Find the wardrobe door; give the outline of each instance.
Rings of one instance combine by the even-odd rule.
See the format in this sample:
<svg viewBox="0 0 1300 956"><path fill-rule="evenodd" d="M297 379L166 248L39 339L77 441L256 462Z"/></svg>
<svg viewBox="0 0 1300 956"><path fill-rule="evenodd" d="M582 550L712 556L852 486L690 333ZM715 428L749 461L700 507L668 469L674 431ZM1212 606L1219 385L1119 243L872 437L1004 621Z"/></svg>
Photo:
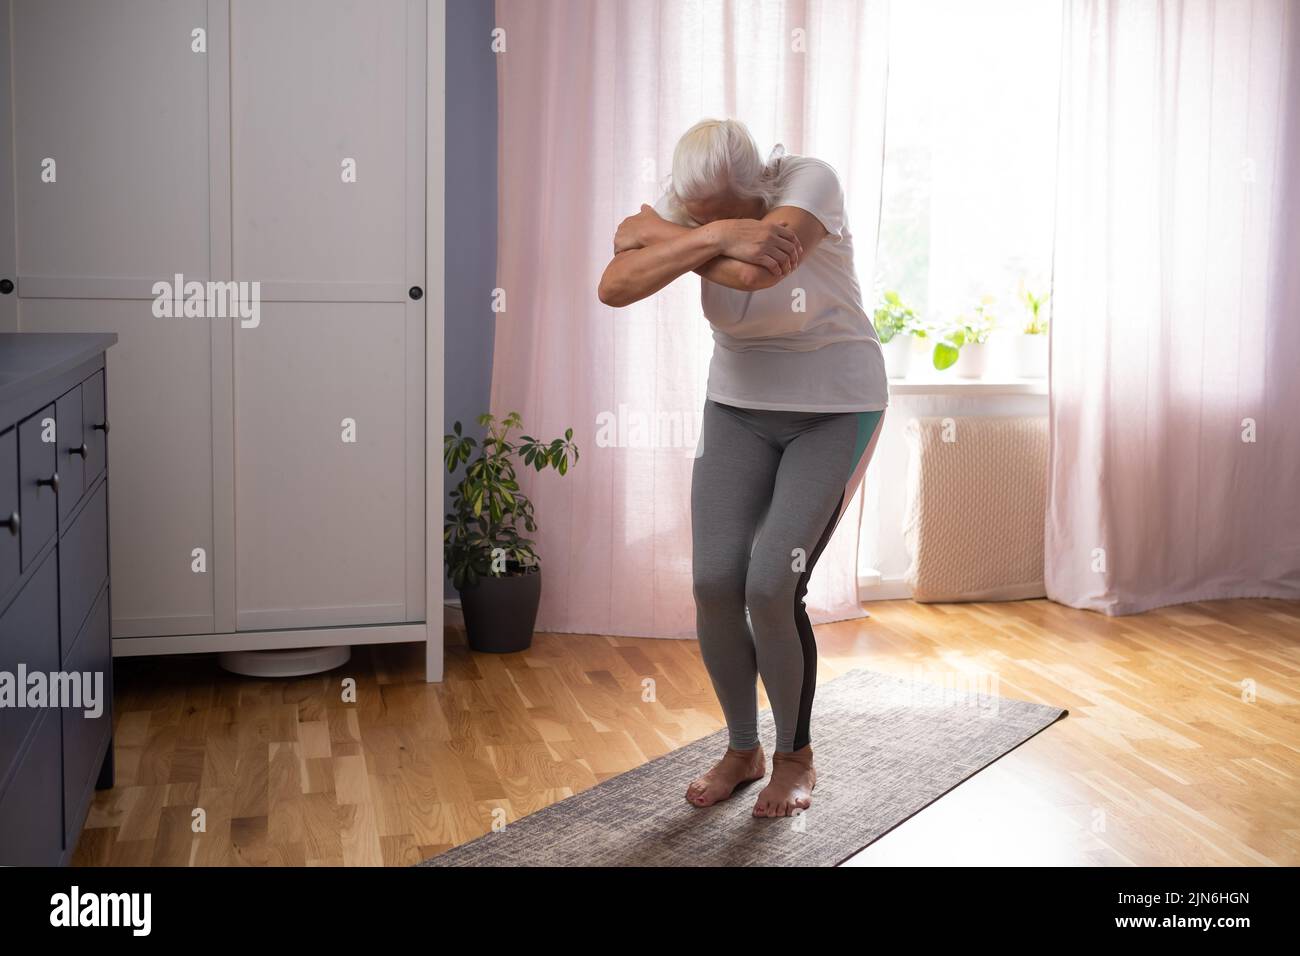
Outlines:
<svg viewBox="0 0 1300 956"><path fill-rule="evenodd" d="M211 574L192 571L192 551L213 548L213 351L210 325L202 318L158 318L152 312L155 282L208 279L223 254L210 213L210 89L210 68L221 78L225 21L220 4L198 0L116 0L14 0L3 5L6 68L0 86L11 105L18 327L22 331L114 331L120 342L106 354L115 475L111 500L114 635L119 637L214 631L214 592ZM195 30L206 30L207 49L195 51ZM61 447L80 440L60 429Z"/></svg>
<svg viewBox="0 0 1300 956"><path fill-rule="evenodd" d="M236 625L240 630L423 621L423 300L424 229L425 5L417 0L381 0L360 4L338 0L286 0L272 4L239 0L231 3L231 126L233 275L260 282L261 316L234 329L233 359L236 528Z"/></svg>

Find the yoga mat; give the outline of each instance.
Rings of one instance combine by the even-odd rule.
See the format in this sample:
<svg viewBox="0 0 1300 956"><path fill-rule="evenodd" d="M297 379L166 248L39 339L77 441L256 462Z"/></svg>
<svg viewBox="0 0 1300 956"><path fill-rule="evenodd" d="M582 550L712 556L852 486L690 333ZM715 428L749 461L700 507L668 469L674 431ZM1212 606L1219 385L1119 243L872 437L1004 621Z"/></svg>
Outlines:
<svg viewBox="0 0 1300 956"><path fill-rule="evenodd" d="M765 781L754 782L728 800L707 808L692 807L684 798L686 786L718 760L728 744L725 728L424 862L417 866L824 866L840 864L1003 755L1069 713L1058 707L1009 699L980 691L954 688L857 669L819 687L814 702L812 744L818 776L810 810L792 818L753 818L752 807ZM770 773L774 734L769 710L760 714L760 730Z"/></svg>

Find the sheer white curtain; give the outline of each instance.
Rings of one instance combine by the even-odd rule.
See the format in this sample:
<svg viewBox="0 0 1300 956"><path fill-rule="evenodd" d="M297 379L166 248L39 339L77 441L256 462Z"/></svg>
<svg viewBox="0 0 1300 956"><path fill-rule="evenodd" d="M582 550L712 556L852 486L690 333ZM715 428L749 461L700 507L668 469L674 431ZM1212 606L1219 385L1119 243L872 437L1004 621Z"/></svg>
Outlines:
<svg viewBox="0 0 1300 956"><path fill-rule="evenodd" d="M525 476L525 489L535 501L544 578L539 630L667 637L694 634L688 493L712 339L700 310L698 277L687 276L648 301L617 311L601 305L595 293L619 220L656 199L678 135L702 117L735 117L747 122L765 154L775 144L831 162L844 181L862 286L869 289L877 230L887 45L886 0L564 0L497 0L500 160L498 299L491 407L496 414L521 411L528 434L549 439L572 425L583 457L570 474ZM857 504L823 554L810 584L808 607L814 622L859 616L855 570Z"/></svg>
<svg viewBox="0 0 1300 956"><path fill-rule="evenodd" d="M1300 598L1300 158L1300 4L1286 0L1072 0L1065 7L1051 353L1052 439L1046 570L1048 596L1064 603L1118 615L1185 601L1235 597Z"/></svg>

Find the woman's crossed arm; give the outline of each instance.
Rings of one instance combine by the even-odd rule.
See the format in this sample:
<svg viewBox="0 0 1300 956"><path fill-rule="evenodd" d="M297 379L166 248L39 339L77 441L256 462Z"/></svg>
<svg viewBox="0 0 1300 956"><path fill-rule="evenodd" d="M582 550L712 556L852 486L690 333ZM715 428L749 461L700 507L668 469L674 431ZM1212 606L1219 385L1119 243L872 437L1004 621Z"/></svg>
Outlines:
<svg viewBox="0 0 1300 956"><path fill-rule="evenodd" d="M653 294L691 270L710 280L742 291L753 291L776 284L797 267L805 248L804 232L811 238L813 246L820 237L803 223L787 224L794 216L773 217L775 210L762 220L747 219L719 220L694 228L682 226L663 219L646 204L639 213L623 221L615 236L615 255L602 276L599 292L601 302L620 308ZM781 213L807 214L793 207L781 207ZM823 236L824 230L814 217L807 216Z"/></svg>

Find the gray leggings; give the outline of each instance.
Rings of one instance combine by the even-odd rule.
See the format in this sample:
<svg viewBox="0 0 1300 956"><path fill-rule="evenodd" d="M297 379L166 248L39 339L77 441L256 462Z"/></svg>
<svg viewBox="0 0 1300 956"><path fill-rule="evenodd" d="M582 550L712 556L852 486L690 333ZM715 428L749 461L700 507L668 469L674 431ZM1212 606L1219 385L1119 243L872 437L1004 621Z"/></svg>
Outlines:
<svg viewBox="0 0 1300 956"><path fill-rule="evenodd" d="M747 750L758 745L756 679L761 674L774 716L777 751L792 752L810 743L810 715L816 683L816 643L803 601L813 567L860 483L875 445L884 411L824 413L739 408L707 400L692 481L693 584L700 650L726 719L732 748Z"/></svg>

